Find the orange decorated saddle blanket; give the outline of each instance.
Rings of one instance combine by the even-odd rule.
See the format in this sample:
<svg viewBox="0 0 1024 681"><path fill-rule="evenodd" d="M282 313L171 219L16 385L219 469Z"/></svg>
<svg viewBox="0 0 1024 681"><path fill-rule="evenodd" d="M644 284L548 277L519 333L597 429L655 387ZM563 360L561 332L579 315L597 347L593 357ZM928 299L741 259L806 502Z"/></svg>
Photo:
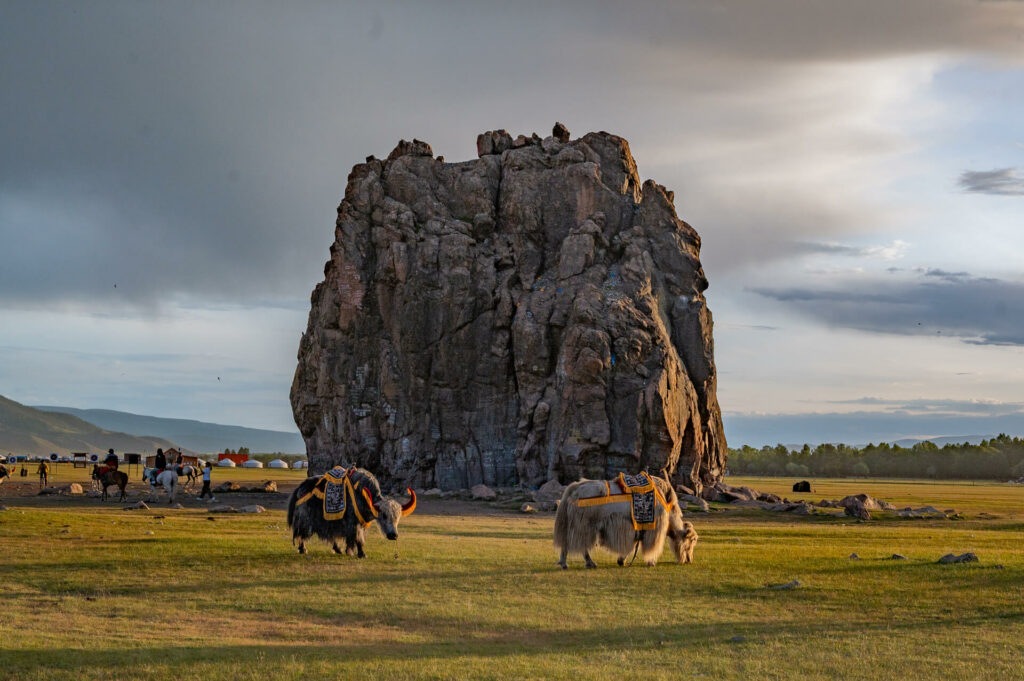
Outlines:
<svg viewBox="0 0 1024 681"><path fill-rule="evenodd" d="M611 482L605 481L607 495L578 499L576 505L582 507L615 503L629 503L632 523L635 530L655 529L656 523L656 508L659 503L668 511L669 507L649 474L644 472L633 475L622 473L613 481L622 493L613 494Z"/></svg>

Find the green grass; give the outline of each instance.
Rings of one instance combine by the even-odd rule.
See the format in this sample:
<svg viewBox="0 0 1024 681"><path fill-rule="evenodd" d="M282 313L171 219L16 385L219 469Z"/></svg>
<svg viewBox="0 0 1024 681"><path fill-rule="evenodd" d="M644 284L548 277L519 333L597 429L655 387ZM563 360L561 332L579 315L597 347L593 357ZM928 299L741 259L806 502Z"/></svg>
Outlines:
<svg viewBox="0 0 1024 681"><path fill-rule="evenodd" d="M399 543L386 542L373 531L364 560L335 556L319 543L304 558L293 551L281 510L257 515L207 515L199 509L128 512L85 503L49 507L2 499L12 510L0 513L0 581L0 679L198 679L612 679L1024 678L1024 489L992 484L944 484L874 481L831 481L813 496L837 497L843 485L884 496L884 488L914 506L958 499L968 518L955 521L886 520L866 523L745 511L690 515L701 536L694 565L678 566L667 555L656 568L618 568L606 553L597 557L601 569L584 570L578 557L566 572L555 569L550 516L489 515L461 516L432 515L430 503L402 523ZM981 563L943 566L934 563L941 554L971 550ZM743 479L760 490L786 484L782 479ZM764 586L796 579L804 585L793 591L772 591ZM998 519L976 516L994 509L996 496L1003 502ZM894 552L906 554L909 561L886 560Z"/></svg>

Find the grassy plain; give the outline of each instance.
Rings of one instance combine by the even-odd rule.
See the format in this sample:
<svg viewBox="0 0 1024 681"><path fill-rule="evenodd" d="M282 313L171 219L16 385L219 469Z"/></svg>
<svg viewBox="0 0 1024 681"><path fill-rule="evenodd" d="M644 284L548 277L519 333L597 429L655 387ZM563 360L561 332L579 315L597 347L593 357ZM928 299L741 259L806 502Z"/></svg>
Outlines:
<svg viewBox="0 0 1024 681"><path fill-rule="evenodd" d="M834 679L1013 679L1024 675L1024 489L996 483L816 481L815 500L863 490L899 504L953 507L967 515L963 520L882 520L867 522L716 509L712 514L689 514L701 536L694 565L677 566L667 553L657 568L619 567L603 553L597 570L584 570L578 558L566 572L555 569L550 516L511 515L480 504L480 514L459 514L467 505L425 501L401 526L397 544L371 535L365 560L335 556L318 543L307 557L293 552L282 510L256 515L208 515L204 509L126 511L88 499L8 498L0 491L0 569L0 679L152 679L201 680L369 678L384 679ZM792 479L730 479L734 483L786 494ZM939 555L975 551L980 563L938 566ZM265 479L268 471L231 472L220 479ZM786 592L765 587L795 579L803 586ZM905 553L909 561L888 560L891 553Z"/></svg>

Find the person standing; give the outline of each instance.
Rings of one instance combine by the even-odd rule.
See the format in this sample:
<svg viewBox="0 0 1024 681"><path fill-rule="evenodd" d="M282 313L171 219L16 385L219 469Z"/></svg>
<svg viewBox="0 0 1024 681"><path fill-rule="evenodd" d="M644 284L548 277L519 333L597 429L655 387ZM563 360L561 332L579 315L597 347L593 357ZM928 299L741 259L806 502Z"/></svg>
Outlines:
<svg viewBox="0 0 1024 681"><path fill-rule="evenodd" d="M38 472L40 484L40 489L44 488L48 484L49 464L46 460L41 460L38 467Z"/></svg>
<svg viewBox="0 0 1024 681"><path fill-rule="evenodd" d="M201 493L197 500L201 500L208 495L211 502L216 502L216 498L212 495L211 484L212 462L207 461L202 471L202 475L203 485Z"/></svg>

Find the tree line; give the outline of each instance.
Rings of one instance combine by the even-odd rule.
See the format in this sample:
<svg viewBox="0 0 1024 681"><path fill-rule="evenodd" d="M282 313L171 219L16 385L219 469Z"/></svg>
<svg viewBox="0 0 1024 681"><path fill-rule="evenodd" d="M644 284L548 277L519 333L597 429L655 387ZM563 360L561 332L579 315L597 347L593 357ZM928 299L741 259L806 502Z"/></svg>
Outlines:
<svg viewBox="0 0 1024 681"><path fill-rule="evenodd" d="M802 477L877 477L963 479L1016 479L1024 476L1024 439L1001 434L976 445L966 443L941 446L925 441L906 447L884 443L856 447L843 444L822 444L812 448L806 444L799 450L792 450L781 444L774 447L766 446L759 449L747 446L729 450L728 472L733 475L750 475Z"/></svg>

